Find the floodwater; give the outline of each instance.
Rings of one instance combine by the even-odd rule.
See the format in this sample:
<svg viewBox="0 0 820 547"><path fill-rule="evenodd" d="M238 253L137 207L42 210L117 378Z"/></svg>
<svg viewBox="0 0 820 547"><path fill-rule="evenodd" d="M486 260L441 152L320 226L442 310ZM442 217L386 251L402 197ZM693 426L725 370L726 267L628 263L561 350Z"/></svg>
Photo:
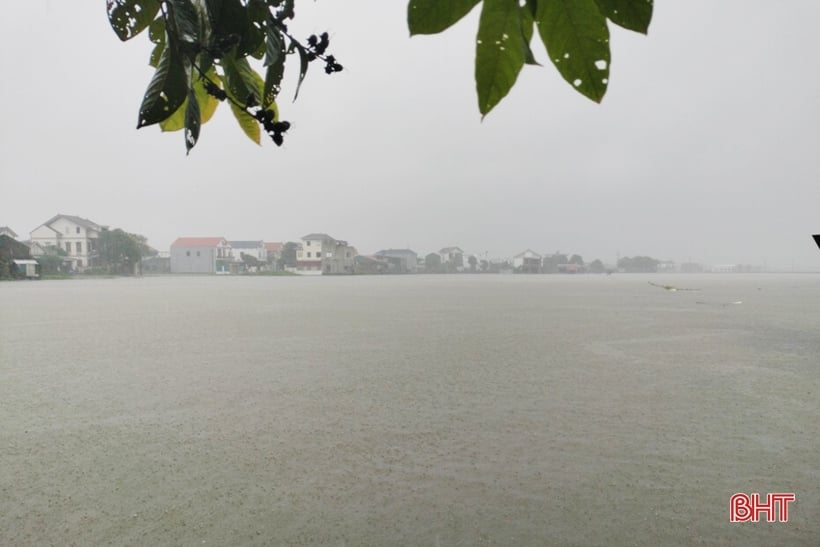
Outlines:
<svg viewBox="0 0 820 547"><path fill-rule="evenodd" d="M336 546L619 545L819 545L820 537L820 275L591 276L169 277L0 283L0 545L332 545ZM795 493L786 523L729 523L729 497L735 493ZM672 292L647 282L699 289Z"/></svg>

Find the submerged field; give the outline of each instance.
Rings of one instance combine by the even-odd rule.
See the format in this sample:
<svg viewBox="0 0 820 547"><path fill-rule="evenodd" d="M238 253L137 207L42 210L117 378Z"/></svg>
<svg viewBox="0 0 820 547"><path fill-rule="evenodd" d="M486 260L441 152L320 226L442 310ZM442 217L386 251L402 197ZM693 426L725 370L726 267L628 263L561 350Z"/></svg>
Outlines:
<svg viewBox="0 0 820 547"><path fill-rule="evenodd" d="M181 545L654 545L671 544L818 545L820 529L820 275L577 276L435 276L327 278L271 277L174 277L2 283L0 293L0 545L78 544ZM736 492L795 492L788 523L729 523L729 497ZM673 292L649 285L648 281L699 290Z"/></svg>

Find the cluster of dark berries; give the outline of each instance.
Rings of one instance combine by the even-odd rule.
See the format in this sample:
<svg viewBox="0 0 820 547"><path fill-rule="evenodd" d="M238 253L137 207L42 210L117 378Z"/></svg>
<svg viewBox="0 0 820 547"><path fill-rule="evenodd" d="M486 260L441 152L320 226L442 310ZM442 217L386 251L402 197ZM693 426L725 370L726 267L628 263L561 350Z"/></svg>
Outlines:
<svg viewBox="0 0 820 547"><path fill-rule="evenodd" d="M312 61L318 58L322 59L326 62L325 69L325 73L330 74L344 70L342 65L337 62L334 56L330 55L323 57L329 45L329 37L327 31L318 36L310 35L307 39L308 48L307 49L307 57L308 61Z"/></svg>
<svg viewBox="0 0 820 547"><path fill-rule="evenodd" d="M205 89L208 94L216 98L220 101L223 101L227 99L227 92L220 88L210 80L205 80Z"/></svg>
<svg viewBox="0 0 820 547"><path fill-rule="evenodd" d="M327 49L329 45L329 37L327 32L323 32L317 39L317 35L312 35L308 37L307 42L310 48L315 55L319 56L324 54Z"/></svg>
<svg viewBox="0 0 820 547"><path fill-rule="evenodd" d="M328 55L325 59L326 63L324 71L328 74L331 74L335 72L339 72L343 70L343 66L336 62L334 55Z"/></svg>
<svg viewBox="0 0 820 547"><path fill-rule="evenodd" d="M274 121L274 115L272 111L260 109L253 115L263 126L266 132L277 146L281 146L283 143L283 134L287 132L290 127L290 123L286 121Z"/></svg>

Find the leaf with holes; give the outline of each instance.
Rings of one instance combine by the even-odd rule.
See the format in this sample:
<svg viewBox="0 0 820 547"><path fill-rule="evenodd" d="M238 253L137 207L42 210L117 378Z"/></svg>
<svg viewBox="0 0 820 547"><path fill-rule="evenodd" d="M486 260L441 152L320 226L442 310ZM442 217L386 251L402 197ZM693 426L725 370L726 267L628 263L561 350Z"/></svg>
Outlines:
<svg viewBox="0 0 820 547"><path fill-rule="evenodd" d="M605 16L601 13L595 0L545 0L537 2L536 23L542 40L546 47L549 57L565 80L569 82L577 91L596 102L600 102L604 96L607 88L610 62L609 33Z"/></svg>
<svg viewBox="0 0 820 547"><path fill-rule="evenodd" d="M653 0L596 0L599 7L606 17L616 24L624 28L645 34L647 34L653 11Z"/></svg>
<svg viewBox="0 0 820 547"><path fill-rule="evenodd" d="M480 18L476 49L475 77L480 113L485 116L507 94L514 84L521 69L525 62L527 49L522 32L522 11L517 0L484 0Z"/></svg>
<svg viewBox="0 0 820 547"><path fill-rule="evenodd" d="M201 118L198 98L192 89L188 95L185 113L185 129L184 133L186 148L186 153L190 153L190 151L196 144L200 135Z"/></svg>
<svg viewBox="0 0 820 547"><path fill-rule="evenodd" d="M106 5L109 21L117 36L123 41L127 41L141 32L151 24L160 9L160 0L106 0Z"/></svg>
<svg viewBox="0 0 820 547"><path fill-rule="evenodd" d="M269 21L266 29L267 40L266 45L266 53L264 62L264 66L267 67L272 65L284 59L285 51L284 41L279 29L274 25L272 21Z"/></svg>
<svg viewBox="0 0 820 547"><path fill-rule="evenodd" d="M193 89L198 102L198 106L200 113L201 125L207 123L212 117L220 101L208 93L205 86L206 80L202 78L195 78ZM185 127L185 120L187 104L190 99L190 93L181 106L175 111L173 115L160 122L160 127L163 132L169 132L181 130ZM206 73L208 78L217 85L222 83L213 66L211 69Z"/></svg>
<svg viewBox="0 0 820 547"><path fill-rule="evenodd" d="M228 54L223 59L223 66L225 78L225 88L239 103L245 105L249 97L252 96L256 104L261 104L264 84L263 80L250 65L246 58L241 58L237 59L234 55Z"/></svg>
<svg viewBox="0 0 820 547"><path fill-rule="evenodd" d="M298 52L300 59L300 70L299 77L296 88L294 98L294 102L297 99L300 88L305 77L308 69L308 62L309 64L308 54L307 50L302 46L294 41L292 45L293 45Z"/></svg>
<svg viewBox="0 0 820 547"><path fill-rule="evenodd" d="M171 116L184 101L188 91L186 72L180 55L173 43L169 42L163 50L156 70L145 94L139 112L138 128L157 123Z"/></svg>
<svg viewBox="0 0 820 547"><path fill-rule="evenodd" d="M470 12L480 0L409 0L407 19L411 36L419 34L436 34L450 27Z"/></svg>

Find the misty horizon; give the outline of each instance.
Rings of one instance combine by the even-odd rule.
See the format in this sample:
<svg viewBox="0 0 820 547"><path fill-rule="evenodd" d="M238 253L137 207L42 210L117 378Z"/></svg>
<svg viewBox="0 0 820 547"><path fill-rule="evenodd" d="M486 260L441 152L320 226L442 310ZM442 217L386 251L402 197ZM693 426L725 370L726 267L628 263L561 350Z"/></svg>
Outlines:
<svg viewBox="0 0 820 547"><path fill-rule="evenodd" d="M807 71L820 4L796 1L788 8L737 1L657 4L648 37L612 27L612 69L608 94L599 106L580 96L562 80L539 47L533 49L543 67L526 66L509 96L482 123L475 104L473 61L477 10L443 35L407 38L405 5L367 1L354 11L326 1L301 5L291 28L298 36L328 30L333 52L346 69L329 77L314 70L306 80L295 103L290 102L297 78L288 72L279 108L293 126L283 147L252 145L223 104L204 129L196 149L186 158L181 134L134 128L138 105L153 71L146 63L152 46L143 35L123 44L112 32L102 4L18 3L0 24L7 47L0 50L3 67L27 86L5 86L0 135L0 223L24 234L55 213L74 214L146 236L153 246L165 250L177 236L213 235L287 241L313 231L325 231L367 253L385 247L406 247L428 252L450 244L500 258L531 248L540 252L569 252L611 263L618 256L646 255L676 262L763 264L779 269L820 270L820 256L809 235L820 231L820 164L817 159L820 76ZM30 43L29 55L21 56L11 44ZM49 56L49 69L34 61Z"/></svg>

